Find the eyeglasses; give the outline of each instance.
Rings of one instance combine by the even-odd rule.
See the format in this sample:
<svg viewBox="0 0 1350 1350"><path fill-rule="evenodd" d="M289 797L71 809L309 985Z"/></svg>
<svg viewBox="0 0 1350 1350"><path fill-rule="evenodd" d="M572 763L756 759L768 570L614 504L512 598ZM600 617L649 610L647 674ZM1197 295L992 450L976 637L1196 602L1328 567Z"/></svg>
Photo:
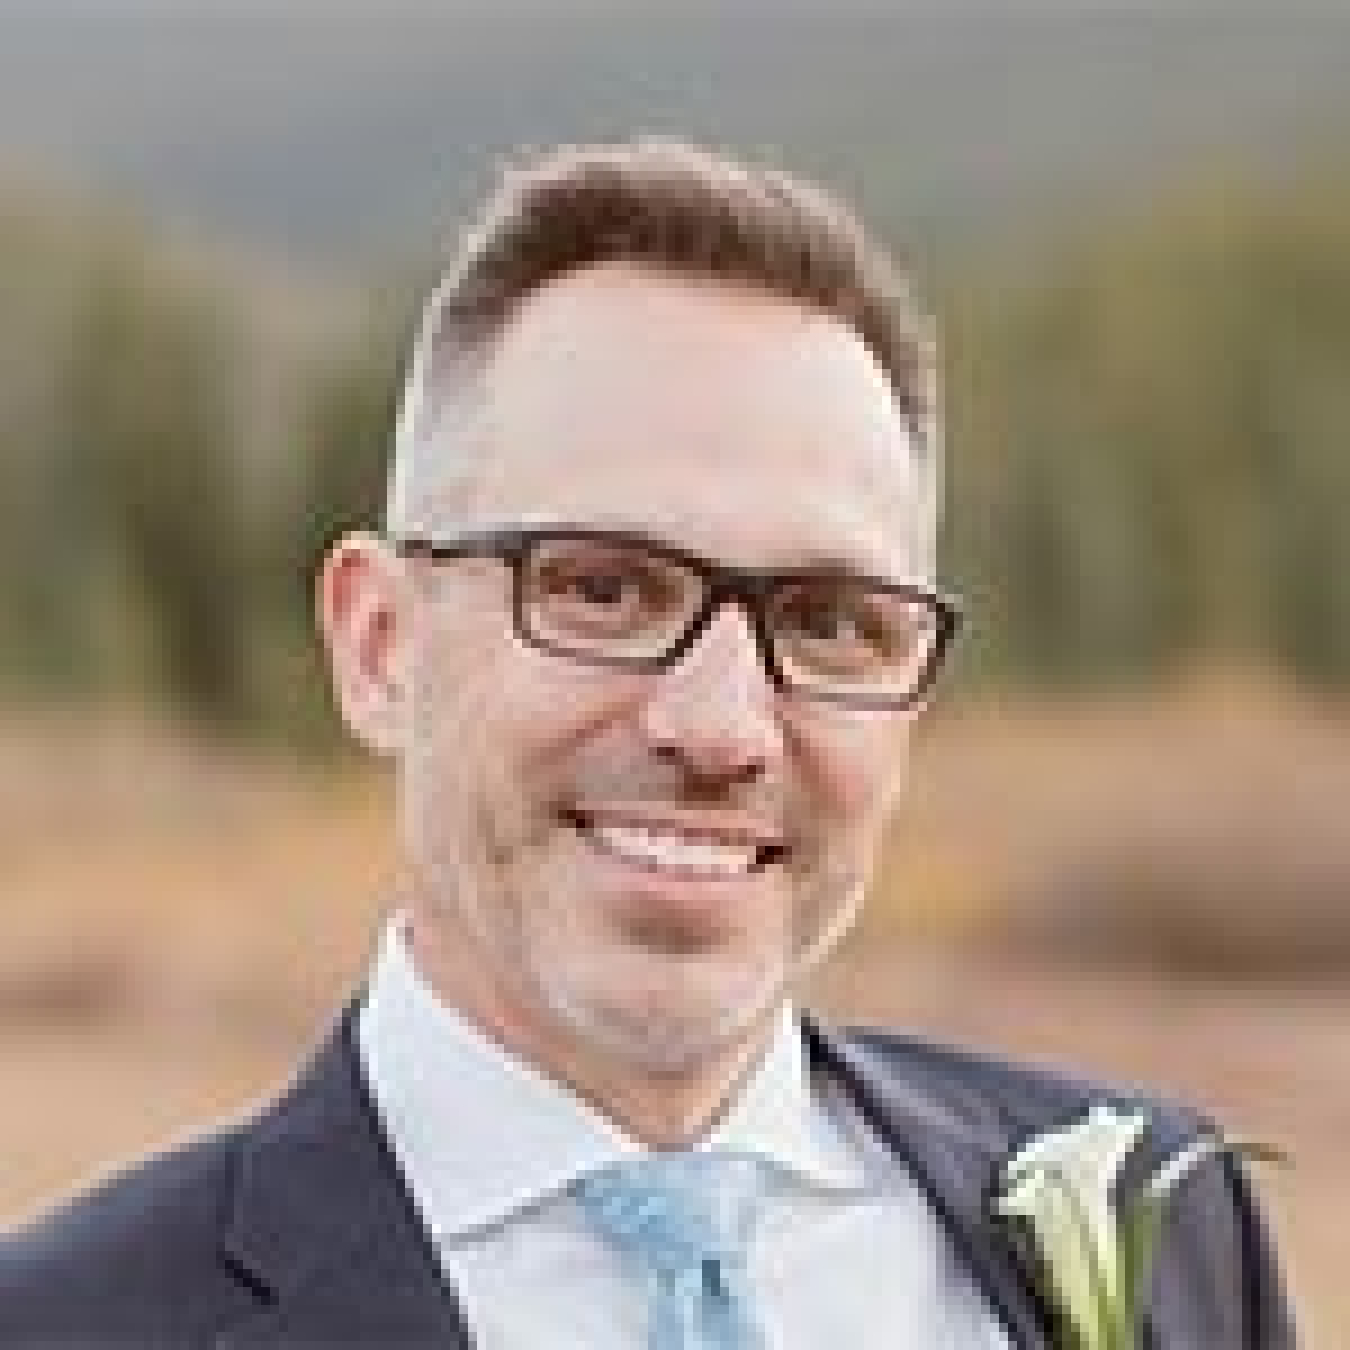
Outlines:
<svg viewBox="0 0 1350 1350"><path fill-rule="evenodd" d="M401 537L391 541L399 555L439 560L489 556L507 563L513 572L512 616L518 637L538 648L586 663L655 669L673 665L689 651L726 601L736 600L747 614L768 676L776 688L859 709L902 710L913 706L930 687L960 625L961 613L955 598L920 584L887 580L833 565L762 571L725 566L678 547L630 531L551 525L483 530L445 539Z"/></svg>

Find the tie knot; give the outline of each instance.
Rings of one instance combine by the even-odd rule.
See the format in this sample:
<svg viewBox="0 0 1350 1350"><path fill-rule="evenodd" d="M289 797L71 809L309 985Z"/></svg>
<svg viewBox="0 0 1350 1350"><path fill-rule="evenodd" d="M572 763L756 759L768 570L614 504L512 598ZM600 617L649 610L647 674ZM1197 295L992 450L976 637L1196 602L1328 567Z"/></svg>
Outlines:
<svg viewBox="0 0 1350 1350"><path fill-rule="evenodd" d="M757 1196L758 1166L752 1159L696 1151L653 1155L606 1168L578 1181L575 1194L592 1222L607 1239L651 1269L670 1278L688 1278L696 1272L705 1278L742 1263ZM716 1262L716 1271L709 1272L709 1262Z"/></svg>

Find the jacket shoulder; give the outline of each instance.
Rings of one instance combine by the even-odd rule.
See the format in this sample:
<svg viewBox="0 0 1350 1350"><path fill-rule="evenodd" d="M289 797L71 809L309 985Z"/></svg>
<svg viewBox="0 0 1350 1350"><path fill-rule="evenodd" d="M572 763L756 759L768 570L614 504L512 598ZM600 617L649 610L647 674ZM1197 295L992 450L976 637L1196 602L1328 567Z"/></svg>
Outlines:
<svg viewBox="0 0 1350 1350"><path fill-rule="evenodd" d="M873 1026L847 1027L844 1039L882 1071L917 1078L925 1088L940 1096L955 1095L976 1099L985 1110L998 1116L1008 1137L1020 1143L1026 1137L1059 1126L1099 1103L1123 1111L1143 1108L1151 1117L1154 1143L1166 1152L1180 1146L1200 1131L1216 1128L1206 1113L1194 1105L1148 1085L1095 1076L1064 1065L1002 1056L985 1050L923 1038Z"/></svg>
<svg viewBox="0 0 1350 1350"><path fill-rule="evenodd" d="M216 1255L220 1229L244 1129L234 1128L203 1136L119 1172L0 1239L0 1345L86 1344L95 1327L101 1345L188 1344L193 1323L217 1312L238 1286Z"/></svg>
<svg viewBox="0 0 1350 1350"><path fill-rule="evenodd" d="M1196 1170L1174 1202L1157 1261L1152 1308L1157 1323L1175 1334L1166 1343L1182 1345L1221 1344L1244 1350L1293 1350L1297 1340L1294 1318L1270 1234L1249 1179L1234 1157L1223 1155ZM1150 1129L1122 1173L1126 1190L1134 1190L1163 1162L1201 1135L1222 1137L1224 1131L1207 1113L1184 1101L1142 1085L1101 1079L1056 1065L1023 1061L872 1027L852 1027L842 1033L855 1054L866 1059L875 1073L906 1079L965 1118L997 1119L1009 1156L1037 1134L1067 1125L1097 1103L1123 1111L1145 1110Z"/></svg>

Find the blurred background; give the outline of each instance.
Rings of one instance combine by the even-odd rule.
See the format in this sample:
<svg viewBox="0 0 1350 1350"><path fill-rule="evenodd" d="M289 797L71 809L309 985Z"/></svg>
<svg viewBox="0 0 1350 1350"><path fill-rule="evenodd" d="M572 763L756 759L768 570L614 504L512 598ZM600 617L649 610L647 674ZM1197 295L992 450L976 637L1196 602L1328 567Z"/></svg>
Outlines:
<svg viewBox="0 0 1350 1350"><path fill-rule="evenodd" d="M786 164L842 190L916 267L944 338L948 465L947 576L970 597L972 632L917 753L912 786L863 927L815 991L828 1009L1154 1083L1213 1108L1234 1131L1284 1144L1296 1162L1263 1183L1304 1316L1319 1344L1350 1344L1342 1217L1350 1194L1350 315L1350 7L1335 0L740 0L381 0L0 0L0 1168L0 1224L20 1219L111 1167L248 1107L279 1084L362 972L394 860L389 776L345 745L327 691L309 608L316 559L341 529L377 522L400 362L418 298L501 156L519 145L650 131L679 133Z"/></svg>

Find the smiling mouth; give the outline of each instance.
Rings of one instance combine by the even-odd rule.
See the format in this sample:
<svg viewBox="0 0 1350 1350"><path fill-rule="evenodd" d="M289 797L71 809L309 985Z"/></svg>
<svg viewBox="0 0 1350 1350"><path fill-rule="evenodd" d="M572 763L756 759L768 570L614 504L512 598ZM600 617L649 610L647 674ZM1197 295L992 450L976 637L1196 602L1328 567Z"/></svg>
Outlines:
<svg viewBox="0 0 1350 1350"><path fill-rule="evenodd" d="M625 862L661 874L686 878L715 880L756 874L789 855L787 844L738 838L709 830L652 824L638 820L598 819L574 808L561 811L561 819L598 850Z"/></svg>

